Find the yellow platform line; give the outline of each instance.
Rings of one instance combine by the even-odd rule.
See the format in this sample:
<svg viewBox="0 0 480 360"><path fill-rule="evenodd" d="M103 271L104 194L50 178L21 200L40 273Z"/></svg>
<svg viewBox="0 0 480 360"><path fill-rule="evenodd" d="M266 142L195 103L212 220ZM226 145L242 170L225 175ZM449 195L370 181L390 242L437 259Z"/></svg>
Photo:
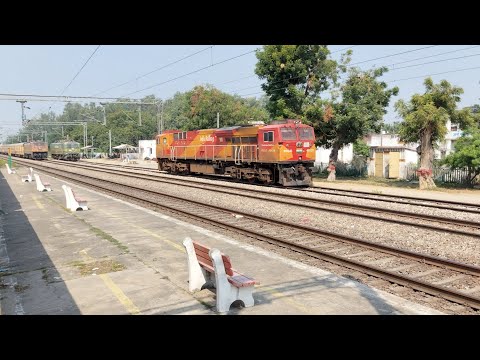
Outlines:
<svg viewBox="0 0 480 360"><path fill-rule="evenodd" d="M287 297L281 292L269 287L261 285L257 287L267 291L277 298L284 301L288 303L295 308L303 313L310 314L316 314L300 303ZM131 226L141 230L149 235L159 239L163 241L181 252L185 252L184 247L172 241L167 239L164 237L159 235L154 232L127 221L125 221L123 217L118 217L118 218L122 218L123 222L127 223ZM99 210L103 213L111 218L117 218L116 216L112 216L112 214Z"/></svg>
<svg viewBox="0 0 480 360"><path fill-rule="evenodd" d="M140 310L134 304L125 294L112 280L107 274L102 274L98 275L100 276L106 285L122 304L132 315L136 315L140 314Z"/></svg>
<svg viewBox="0 0 480 360"><path fill-rule="evenodd" d="M134 304L125 294L113 281L107 274L99 274L100 278L104 281L105 284L120 302L131 314L136 315L140 314L140 310ZM90 261L96 260L87 254L87 249L84 249L78 252L86 259Z"/></svg>
<svg viewBox="0 0 480 360"><path fill-rule="evenodd" d="M44 209L44 207L38 200L36 196L34 196L32 197L34 201L39 209Z"/></svg>

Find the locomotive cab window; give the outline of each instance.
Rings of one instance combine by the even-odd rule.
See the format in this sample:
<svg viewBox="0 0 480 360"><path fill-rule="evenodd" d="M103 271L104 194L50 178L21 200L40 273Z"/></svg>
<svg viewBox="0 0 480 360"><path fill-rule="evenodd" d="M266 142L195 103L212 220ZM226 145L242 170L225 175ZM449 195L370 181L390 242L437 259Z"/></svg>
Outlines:
<svg viewBox="0 0 480 360"><path fill-rule="evenodd" d="M290 128L286 127L280 129L281 132L281 136L282 140L296 140L296 133L294 128Z"/></svg>
<svg viewBox="0 0 480 360"><path fill-rule="evenodd" d="M268 131L270 132L265 132L263 135L263 140L266 142L273 142L274 137L273 135L273 131Z"/></svg>
<svg viewBox="0 0 480 360"><path fill-rule="evenodd" d="M165 138L163 138L163 144L167 144L167 139Z"/></svg>
<svg viewBox="0 0 480 360"><path fill-rule="evenodd" d="M314 133L312 128L299 128L299 139L302 140L313 140L314 138Z"/></svg>

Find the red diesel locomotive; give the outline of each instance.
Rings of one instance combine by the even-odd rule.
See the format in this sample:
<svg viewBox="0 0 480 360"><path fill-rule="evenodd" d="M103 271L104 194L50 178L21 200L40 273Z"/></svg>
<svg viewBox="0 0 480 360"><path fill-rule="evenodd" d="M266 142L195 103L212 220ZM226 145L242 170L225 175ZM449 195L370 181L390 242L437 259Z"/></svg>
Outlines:
<svg viewBox="0 0 480 360"><path fill-rule="evenodd" d="M286 119L288 120L274 121L268 125L259 125L237 126L215 129L207 129L190 131L168 130L156 136L156 156L159 169L174 174L190 174L195 173L228 175L234 178L251 182L257 181L267 184L279 184L285 186L310 186L312 182L311 172L314 164L316 151L314 129L298 120Z"/></svg>

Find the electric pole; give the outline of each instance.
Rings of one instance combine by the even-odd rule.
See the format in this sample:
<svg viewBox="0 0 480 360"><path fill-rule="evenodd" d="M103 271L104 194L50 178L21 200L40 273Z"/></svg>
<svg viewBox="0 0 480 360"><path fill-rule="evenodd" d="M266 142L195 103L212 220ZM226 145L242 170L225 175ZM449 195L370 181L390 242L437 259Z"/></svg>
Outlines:
<svg viewBox="0 0 480 360"><path fill-rule="evenodd" d="M26 119L24 112L24 104L28 101L24 100L17 100L15 101L21 103L21 109L22 113L21 117L22 121L22 125L25 125Z"/></svg>

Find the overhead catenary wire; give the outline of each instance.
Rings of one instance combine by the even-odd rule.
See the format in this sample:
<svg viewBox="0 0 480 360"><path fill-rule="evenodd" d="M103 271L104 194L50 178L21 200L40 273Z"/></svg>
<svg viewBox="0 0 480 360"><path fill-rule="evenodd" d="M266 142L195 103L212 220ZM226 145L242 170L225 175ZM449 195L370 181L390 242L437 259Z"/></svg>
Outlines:
<svg viewBox="0 0 480 360"><path fill-rule="evenodd" d="M353 48L359 45L355 45L348 47L334 51L329 54L332 54L346 50L352 49Z"/></svg>
<svg viewBox="0 0 480 360"><path fill-rule="evenodd" d="M77 72L73 78L66 87L62 90L61 95L63 95L77 77L82 71L91 59L101 46L99 44L90 56L82 66L78 72Z"/></svg>
<svg viewBox="0 0 480 360"><path fill-rule="evenodd" d="M168 67L175 64L192 57L205 51L209 49L212 49L214 45L213 45L198 51L197 51L187 56L183 57L163 66L155 69L139 76L134 79L125 82L114 86L108 89L98 93L94 94L94 96L102 94L123 86L138 80L147 76L155 72L159 71Z"/></svg>
<svg viewBox="0 0 480 360"><path fill-rule="evenodd" d="M431 76L441 75L442 74L458 72L477 69L480 69L480 65L476 67L472 67L454 70L442 72L431 74L429 74L418 76L406 78L387 81L385 81L385 83L389 83L407 80L419 78L423 78ZM241 97L255 95L264 93L263 91L259 91L261 92L257 92L248 94L240 94ZM281 87L273 90L278 90L286 88L284 87Z"/></svg>
<svg viewBox="0 0 480 360"><path fill-rule="evenodd" d="M394 56L421 50L433 47L434 47L438 46L436 45L432 46L428 46L416 49L405 51L398 53L392 54L385 56L375 58L363 61L358 63L352 64L347 65L347 68L351 68L355 66L357 64L376 60L384 58L386 58ZM284 79L270 83L270 85L273 85L277 83L281 83L287 81L301 78L304 76L295 76L297 77L293 77L286 79ZM245 90L256 87L257 86L251 86L253 87L246 88L239 90L233 90L236 92ZM282 87L285 88L287 87Z"/></svg>
<svg viewBox="0 0 480 360"><path fill-rule="evenodd" d="M78 76L89 62L90 60L95 54L101 46L102 45L98 45L89 57L84 63L82 66L77 72L70 82L66 85L64 89L62 90L61 95L63 95L73 82ZM49 111L55 103L54 101L49 107L48 110ZM34 117L38 115L38 113L34 116Z"/></svg>
<svg viewBox="0 0 480 360"><path fill-rule="evenodd" d="M179 76L165 81L160 83L155 84L150 86L130 93L125 95L121 96L122 98L140 92L151 89L152 88L163 85L170 82L174 81L187 76L201 71L221 64L238 58L242 57L251 53L255 52L255 50L253 50L230 58L229 58L219 62L215 63L209 65L193 71Z"/></svg>
<svg viewBox="0 0 480 360"><path fill-rule="evenodd" d="M416 49L406 51L389 55L384 56L366 60L355 63L349 65L350 67L353 66L364 63L381 59L387 58L389 57L401 55L418 51L434 47L436 47L439 45L435 45L431 46L428 46Z"/></svg>
<svg viewBox="0 0 480 360"><path fill-rule="evenodd" d="M395 68L389 68L389 71L393 71L412 67L419 66L436 63L467 58L478 56L480 56L480 52L479 54L466 55L459 57L450 58L427 62L418 64L414 64ZM271 90L274 90L272 91L280 90L288 88L291 84L287 86L279 87ZM258 92L250 94L240 94L240 96L246 96L258 94L264 92L262 91L263 92ZM249 88L245 88L237 91L247 90ZM252 88L256 87L259 85L251 87L250 88ZM386 66L387 68L390 66Z"/></svg>

